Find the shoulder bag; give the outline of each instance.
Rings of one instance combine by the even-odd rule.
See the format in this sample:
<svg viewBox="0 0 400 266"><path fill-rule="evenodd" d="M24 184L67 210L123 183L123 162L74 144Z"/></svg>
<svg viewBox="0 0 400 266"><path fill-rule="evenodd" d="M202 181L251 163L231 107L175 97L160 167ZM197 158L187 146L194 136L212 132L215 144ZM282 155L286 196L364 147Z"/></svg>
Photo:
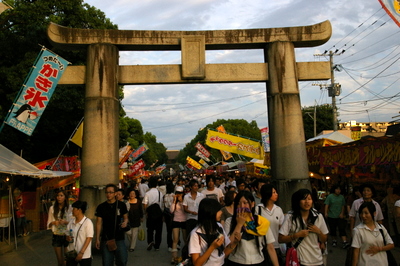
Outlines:
<svg viewBox="0 0 400 266"><path fill-rule="evenodd" d="M76 256L77 258L78 253L76 249L77 240L78 238L79 232L82 226L85 222L87 218L87 216L84 221L80 226L77 232L76 238L75 241L74 249L67 252L66 251L65 258L67 260L75 260Z"/></svg>
<svg viewBox="0 0 400 266"><path fill-rule="evenodd" d="M386 252L388 263L389 266L398 266L398 265L395 258L394 257L391 251L389 250L387 251ZM382 229L380 228L379 230L383 238L384 246L386 246L386 242L384 234ZM380 224L379 226L381 227Z"/></svg>

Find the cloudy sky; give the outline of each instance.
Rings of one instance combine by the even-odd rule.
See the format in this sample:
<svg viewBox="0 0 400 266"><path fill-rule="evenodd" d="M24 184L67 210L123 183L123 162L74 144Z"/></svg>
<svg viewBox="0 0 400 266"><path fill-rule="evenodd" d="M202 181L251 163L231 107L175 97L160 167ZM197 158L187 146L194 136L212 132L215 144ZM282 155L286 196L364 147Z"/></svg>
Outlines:
<svg viewBox="0 0 400 266"><path fill-rule="evenodd" d="M296 61L329 61L329 56L314 56L325 51L338 51L333 60L339 71L335 71L335 82L341 83L342 91L340 96L336 97L340 121L374 122L395 120L400 110L400 29L390 18L382 8L378 0L333 0L329 1L317 0L253 0L249 1L234 0L86 0L85 2L103 11L110 20L122 30L211 30L265 28L300 26L311 25L330 19L333 32L330 40L320 47L296 49ZM199 129L219 119L244 119L248 121L256 120L260 128L268 126L266 98L266 87L264 83L248 83L246 84L211 84L132 86L125 86L125 96L123 103L127 116L140 120L144 130L152 133L169 149L180 149L196 136ZM181 64L180 52L142 52L121 52L120 65ZM263 63L263 50L222 51L206 51L206 63ZM299 82L302 106L310 106L333 103L326 89L317 85L331 82Z"/></svg>

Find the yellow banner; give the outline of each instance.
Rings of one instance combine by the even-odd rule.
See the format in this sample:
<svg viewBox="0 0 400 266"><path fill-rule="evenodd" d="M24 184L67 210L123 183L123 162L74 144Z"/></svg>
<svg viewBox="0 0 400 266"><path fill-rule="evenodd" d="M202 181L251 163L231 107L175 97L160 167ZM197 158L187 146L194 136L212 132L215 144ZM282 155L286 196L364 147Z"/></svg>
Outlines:
<svg viewBox="0 0 400 266"><path fill-rule="evenodd" d="M201 169L202 167L198 162L188 156L187 159L187 163L191 165L197 169Z"/></svg>
<svg viewBox="0 0 400 266"><path fill-rule="evenodd" d="M252 158L263 159L262 151L262 147L261 143L247 139L234 136L209 130L208 130L206 142L206 145L213 148L226 151L246 156Z"/></svg>

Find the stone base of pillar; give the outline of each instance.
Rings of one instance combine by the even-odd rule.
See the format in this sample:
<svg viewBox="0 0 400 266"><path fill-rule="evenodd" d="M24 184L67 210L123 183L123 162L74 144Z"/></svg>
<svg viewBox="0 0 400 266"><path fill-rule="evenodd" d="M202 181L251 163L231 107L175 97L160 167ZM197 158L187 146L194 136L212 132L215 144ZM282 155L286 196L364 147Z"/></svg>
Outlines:
<svg viewBox="0 0 400 266"><path fill-rule="evenodd" d="M276 180L277 188L279 196L278 200L277 205L281 207L284 212L285 213L286 213L292 209L291 204L291 198L294 192L295 192L300 189L309 189L311 192L311 187L310 183L308 179L304 179L302 180Z"/></svg>

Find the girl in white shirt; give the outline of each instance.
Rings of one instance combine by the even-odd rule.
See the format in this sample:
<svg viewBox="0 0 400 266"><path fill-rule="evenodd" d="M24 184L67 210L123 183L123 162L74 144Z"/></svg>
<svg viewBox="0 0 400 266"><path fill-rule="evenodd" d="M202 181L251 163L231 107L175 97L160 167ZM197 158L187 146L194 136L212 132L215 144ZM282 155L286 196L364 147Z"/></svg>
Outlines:
<svg viewBox="0 0 400 266"><path fill-rule="evenodd" d="M388 262L386 252L387 251L394 248L394 244L387 231L383 226L374 221L374 217L376 214L376 206L371 202L364 202L359 209L359 215L361 223L353 229L353 235L352 248L354 246L352 266L361 266L378 265L387 266ZM384 240L385 238L386 245L384 245Z"/></svg>
<svg viewBox="0 0 400 266"><path fill-rule="evenodd" d="M48 217L47 228L52 230L53 234L52 241L52 245L56 254L58 266L64 266L64 255L65 249L68 245L68 242L66 240L66 236L67 226L71 218L72 214L72 208L68 202L68 196L66 192L61 189L56 195L56 199L55 204L51 206L49 210Z"/></svg>
<svg viewBox="0 0 400 266"><path fill-rule="evenodd" d="M217 200L210 198L205 198L199 203L198 216L198 226L190 233L189 247L189 251L192 261L195 266L205 265L214 266L223 265L225 257L229 255L235 248L237 244L237 239L230 243L230 240L226 234L220 223L216 222L220 219L221 211L220 213L221 206Z"/></svg>

